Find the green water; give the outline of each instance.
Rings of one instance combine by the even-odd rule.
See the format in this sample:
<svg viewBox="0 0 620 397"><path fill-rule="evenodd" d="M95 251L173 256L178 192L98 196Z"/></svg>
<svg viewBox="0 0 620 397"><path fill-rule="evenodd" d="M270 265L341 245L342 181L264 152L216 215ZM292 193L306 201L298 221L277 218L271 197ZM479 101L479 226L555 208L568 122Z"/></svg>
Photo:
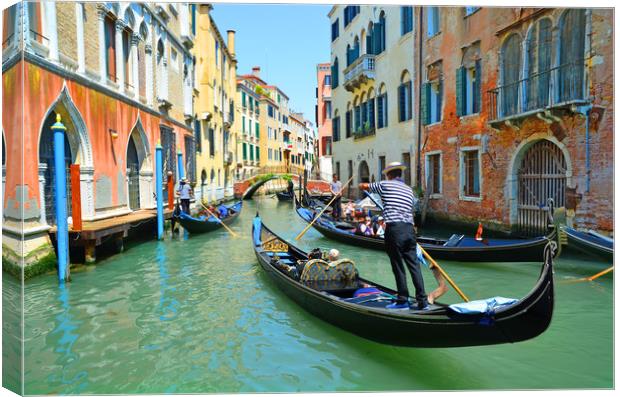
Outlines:
<svg viewBox="0 0 620 397"><path fill-rule="evenodd" d="M73 282L59 289L54 275L38 277L25 285L25 394L124 393L259 392L499 389L613 388L613 280L608 275L592 283L557 284L555 313L549 330L534 340L511 345L468 348L438 349L397 348L368 341L325 323L305 312L275 288L256 262L250 243L249 233L257 202L246 202L242 216L232 227L241 237L233 238L223 230L204 235L148 242L130 247L125 253L108 258L89 271L72 274ZM538 277L539 263L463 264L443 261L444 268L471 299L493 296L520 297L529 291ZM299 244L304 248L337 246L344 256L354 258L362 275L390 286L395 285L385 253L333 243L311 229ZM266 225L292 239L304 226L288 204L265 198L258 201ZM606 266L564 256L556 262L556 281L592 275ZM5 274L3 286L5 305L19 296L16 282ZM431 273L425 268L424 273L428 291L435 286ZM441 301L454 303L460 299L451 291Z"/></svg>

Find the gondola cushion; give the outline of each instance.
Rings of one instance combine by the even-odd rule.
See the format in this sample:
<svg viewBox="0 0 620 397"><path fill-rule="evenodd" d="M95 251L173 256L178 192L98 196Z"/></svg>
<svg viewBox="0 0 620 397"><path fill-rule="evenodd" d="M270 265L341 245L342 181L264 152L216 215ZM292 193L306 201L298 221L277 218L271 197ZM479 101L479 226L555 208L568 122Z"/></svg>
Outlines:
<svg viewBox="0 0 620 397"><path fill-rule="evenodd" d="M463 314L492 314L496 309L500 309L506 306L510 306L519 300L518 299L499 297L500 296L491 298L460 303L450 305L449 308L454 311Z"/></svg>
<svg viewBox="0 0 620 397"><path fill-rule="evenodd" d="M324 281L357 280L358 276L358 272L353 262L348 259L342 259L331 263L321 259L312 259L307 262L301 275L301 281Z"/></svg>

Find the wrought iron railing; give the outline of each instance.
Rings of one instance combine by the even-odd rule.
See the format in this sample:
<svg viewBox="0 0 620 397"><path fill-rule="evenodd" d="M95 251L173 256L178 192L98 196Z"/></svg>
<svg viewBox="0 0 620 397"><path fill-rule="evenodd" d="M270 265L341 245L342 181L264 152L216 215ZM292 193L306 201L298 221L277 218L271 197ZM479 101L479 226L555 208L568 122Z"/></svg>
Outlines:
<svg viewBox="0 0 620 397"><path fill-rule="evenodd" d="M370 54L364 54L358 58L350 65L344 70L345 84L346 84L364 74L371 78L374 78L375 62L375 56Z"/></svg>
<svg viewBox="0 0 620 397"><path fill-rule="evenodd" d="M498 120L516 116L524 113L556 106L567 102L586 100L585 79L585 66L583 62L577 62L559 66L527 77L518 81L500 86L488 91L487 96L489 107L489 120Z"/></svg>

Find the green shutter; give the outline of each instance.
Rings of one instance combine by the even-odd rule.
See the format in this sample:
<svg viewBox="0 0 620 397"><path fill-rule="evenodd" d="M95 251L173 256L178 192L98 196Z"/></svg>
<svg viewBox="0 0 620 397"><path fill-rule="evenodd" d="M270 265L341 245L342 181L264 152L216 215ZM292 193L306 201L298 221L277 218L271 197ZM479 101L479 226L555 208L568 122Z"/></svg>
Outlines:
<svg viewBox="0 0 620 397"><path fill-rule="evenodd" d="M474 95L473 101L474 113L479 113L481 109L481 81L482 77L481 70L481 61L476 59L475 66L475 80L473 96Z"/></svg>
<svg viewBox="0 0 620 397"><path fill-rule="evenodd" d="M245 107L246 107L246 93L244 92L242 92L242 106Z"/></svg>
<svg viewBox="0 0 620 397"><path fill-rule="evenodd" d="M245 133L246 131L246 123L245 116L242 116L242 133Z"/></svg>
<svg viewBox="0 0 620 397"><path fill-rule="evenodd" d="M256 124L255 122L255 132L256 138L259 138L260 136L259 125L258 121Z"/></svg>
<svg viewBox="0 0 620 397"><path fill-rule="evenodd" d="M259 146L255 146L256 156L256 160L259 161L260 159L260 153Z"/></svg>
<svg viewBox="0 0 620 397"><path fill-rule="evenodd" d="M425 82L422 86L421 99L421 117L423 125L428 125L430 121L430 84Z"/></svg>
<svg viewBox="0 0 620 397"><path fill-rule="evenodd" d="M247 143L244 142L242 146L243 156L243 160L247 160Z"/></svg>
<svg viewBox="0 0 620 397"><path fill-rule="evenodd" d="M387 127L388 125L389 118L388 105L388 94L387 92L383 94L384 98L384 118L385 120L384 127Z"/></svg>
<svg viewBox="0 0 620 397"><path fill-rule="evenodd" d="M464 85L466 82L466 75L465 77L466 69L462 66L456 70L456 112L459 117L465 114L465 110L466 98L464 98L464 92L466 91Z"/></svg>

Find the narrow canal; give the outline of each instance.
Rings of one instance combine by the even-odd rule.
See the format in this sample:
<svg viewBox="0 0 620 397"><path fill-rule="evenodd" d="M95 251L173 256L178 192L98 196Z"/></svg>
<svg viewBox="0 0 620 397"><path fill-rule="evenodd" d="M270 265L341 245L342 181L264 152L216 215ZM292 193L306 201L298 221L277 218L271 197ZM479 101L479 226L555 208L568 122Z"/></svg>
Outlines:
<svg viewBox="0 0 620 397"><path fill-rule="evenodd" d="M60 289L53 274L27 281L25 289L25 394L92 394L339 391L490 389L605 388L613 387L613 282L609 275L590 283L557 284L555 313L549 330L536 339L512 345L447 349L394 348L365 340L334 327L306 313L277 290L257 265L250 243L250 226L258 205L267 225L291 239L305 226L292 210L292 205L267 198L246 202L242 215L232 228L241 235L236 239L223 230L204 235L137 244L83 272L72 274L73 282ZM521 297L533 287L541 268L539 263L461 264L443 261L444 268L471 299L494 296ZM333 243L311 229L299 244L304 248L338 247L344 257L354 258L362 275L393 287L394 282L385 253ZM555 263L556 281L588 276L604 268L606 264L590 262L565 255ZM17 283L6 274L2 285L5 305L18 298ZM435 286L431 273L423 269L428 290ZM458 302L458 296L451 291L441 301Z"/></svg>

